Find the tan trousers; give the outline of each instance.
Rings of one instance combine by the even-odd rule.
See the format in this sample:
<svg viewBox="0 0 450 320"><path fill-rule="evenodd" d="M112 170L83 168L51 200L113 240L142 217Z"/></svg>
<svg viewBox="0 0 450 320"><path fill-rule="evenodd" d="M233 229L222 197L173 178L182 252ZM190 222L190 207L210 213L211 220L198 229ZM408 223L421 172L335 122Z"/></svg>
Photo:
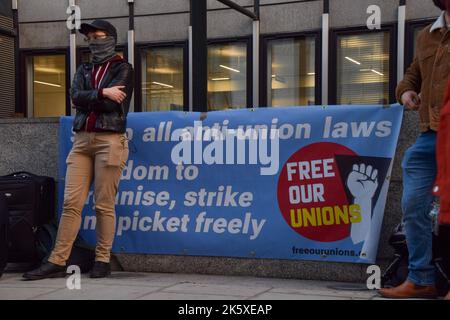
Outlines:
<svg viewBox="0 0 450 320"><path fill-rule="evenodd" d="M128 143L125 134L114 133L78 132L75 136L72 149L66 160L67 168L65 183L63 210L58 230L56 242L49 261L58 265L65 265L70 255L73 243L80 229L82 217L82 210L86 201L91 184L94 179L94 196L96 216L96 231L97 235L96 256L96 261L109 263L111 249L115 234L115 200L121 175L129 155Z"/></svg>

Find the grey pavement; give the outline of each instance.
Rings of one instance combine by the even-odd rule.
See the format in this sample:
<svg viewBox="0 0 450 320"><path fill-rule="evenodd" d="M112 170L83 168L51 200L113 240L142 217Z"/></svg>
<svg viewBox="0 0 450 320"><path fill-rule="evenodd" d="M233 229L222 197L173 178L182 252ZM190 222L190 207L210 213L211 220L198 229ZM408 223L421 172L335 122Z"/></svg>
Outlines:
<svg viewBox="0 0 450 320"><path fill-rule="evenodd" d="M6 273L0 280L0 300L9 300L13 299L26 300L100 300L104 299L113 300L268 300L373 300L380 299L376 292L367 290L360 284L355 284L331 282L233 276L201 275L193 274L142 273L126 272L113 272L109 278L103 279L90 279L86 273L81 276L81 289L69 290L66 285L67 279L48 279L37 281L22 281L21 274L13 273Z"/></svg>

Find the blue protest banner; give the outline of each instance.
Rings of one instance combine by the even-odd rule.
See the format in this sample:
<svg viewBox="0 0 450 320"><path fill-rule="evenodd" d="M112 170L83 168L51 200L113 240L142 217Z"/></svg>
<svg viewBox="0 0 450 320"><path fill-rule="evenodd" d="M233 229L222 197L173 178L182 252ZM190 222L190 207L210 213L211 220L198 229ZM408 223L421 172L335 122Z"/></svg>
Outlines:
<svg viewBox="0 0 450 320"><path fill-rule="evenodd" d="M112 252L263 258L374 263L376 256L393 161L402 120L403 110L401 106L352 106L264 108L210 112L206 114L177 112L131 113L128 117L129 158L122 175L116 201L116 235ZM60 129L59 169L59 215L62 210L66 158L72 146L72 117L62 117ZM81 235L90 243L95 244L95 213L94 195L91 188L83 213Z"/></svg>

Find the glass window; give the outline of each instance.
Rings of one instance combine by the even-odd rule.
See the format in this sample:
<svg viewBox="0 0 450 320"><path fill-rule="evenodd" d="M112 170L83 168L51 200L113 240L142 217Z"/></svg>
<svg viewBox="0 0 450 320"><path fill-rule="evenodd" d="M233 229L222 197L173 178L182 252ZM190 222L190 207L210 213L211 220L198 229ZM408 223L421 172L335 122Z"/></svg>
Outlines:
<svg viewBox="0 0 450 320"><path fill-rule="evenodd" d="M390 50L389 39L389 32L382 32L376 32L346 35L338 35L337 40L337 94L336 99L337 104L385 104L389 103L389 54Z"/></svg>
<svg viewBox="0 0 450 320"><path fill-rule="evenodd" d="M146 48L141 52L142 66L142 111L164 111L175 110L182 111L184 103L184 92L183 48L171 47L169 48Z"/></svg>
<svg viewBox="0 0 450 320"><path fill-rule="evenodd" d="M414 27L413 36L412 45L413 43L413 57L415 56L416 52L417 43L416 41L419 33L429 25L430 23L426 22L428 23L423 23Z"/></svg>
<svg viewBox="0 0 450 320"><path fill-rule="evenodd" d="M416 44L417 37L420 32L421 31L427 26L420 26L422 27L418 27L414 29L413 35L414 39L413 46L413 57L415 56L416 52L417 42Z"/></svg>
<svg viewBox="0 0 450 320"><path fill-rule="evenodd" d="M293 38L289 39L271 40L268 42L267 63L268 76L267 77L267 104L272 107L283 106L302 106L315 104L315 81L316 77L315 62L315 51L316 49L314 36L305 38L299 39Z"/></svg>
<svg viewBox="0 0 450 320"><path fill-rule="evenodd" d="M66 57L63 53L59 55L43 55L29 56L27 61L28 71L28 115L35 117L56 117L66 115L66 103L67 99L66 84Z"/></svg>
<svg viewBox="0 0 450 320"><path fill-rule="evenodd" d="M208 46L208 111L216 110L238 108L245 108L247 105L247 47L246 43L233 43L229 44L213 44Z"/></svg>
<svg viewBox="0 0 450 320"><path fill-rule="evenodd" d="M405 72L409 68L413 61L416 54L417 48L417 38L420 32L428 26L435 22L435 19L429 19L425 20L407 22L406 31L406 36L405 59Z"/></svg>

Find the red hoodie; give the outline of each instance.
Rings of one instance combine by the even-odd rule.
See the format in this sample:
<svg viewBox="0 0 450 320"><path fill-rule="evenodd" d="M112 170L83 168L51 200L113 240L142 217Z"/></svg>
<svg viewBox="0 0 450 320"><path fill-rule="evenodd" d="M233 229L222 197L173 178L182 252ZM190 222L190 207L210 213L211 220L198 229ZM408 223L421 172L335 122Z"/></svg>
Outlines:
<svg viewBox="0 0 450 320"><path fill-rule="evenodd" d="M437 177L434 189L434 194L440 197L440 201L439 224L450 224L450 78L449 78L446 95L445 94L444 105L441 110L439 128L437 134L436 154L437 164Z"/></svg>
<svg viewBox="0 0 450 320"><path fill-rule="evenodd" d="M116 55L108 61L101 64L96 64L93 66L91 80L91 84L94 89L98 89L100 85L111 65L115 61L119 61L123 59L120 55ZM97 112L92 111L89 115L86 121L85 131L90 132L97 132L102 131L95 128L95 125L97 117ZM98 95L99 99L103 99L103 89L100 89Z"/></svg>

